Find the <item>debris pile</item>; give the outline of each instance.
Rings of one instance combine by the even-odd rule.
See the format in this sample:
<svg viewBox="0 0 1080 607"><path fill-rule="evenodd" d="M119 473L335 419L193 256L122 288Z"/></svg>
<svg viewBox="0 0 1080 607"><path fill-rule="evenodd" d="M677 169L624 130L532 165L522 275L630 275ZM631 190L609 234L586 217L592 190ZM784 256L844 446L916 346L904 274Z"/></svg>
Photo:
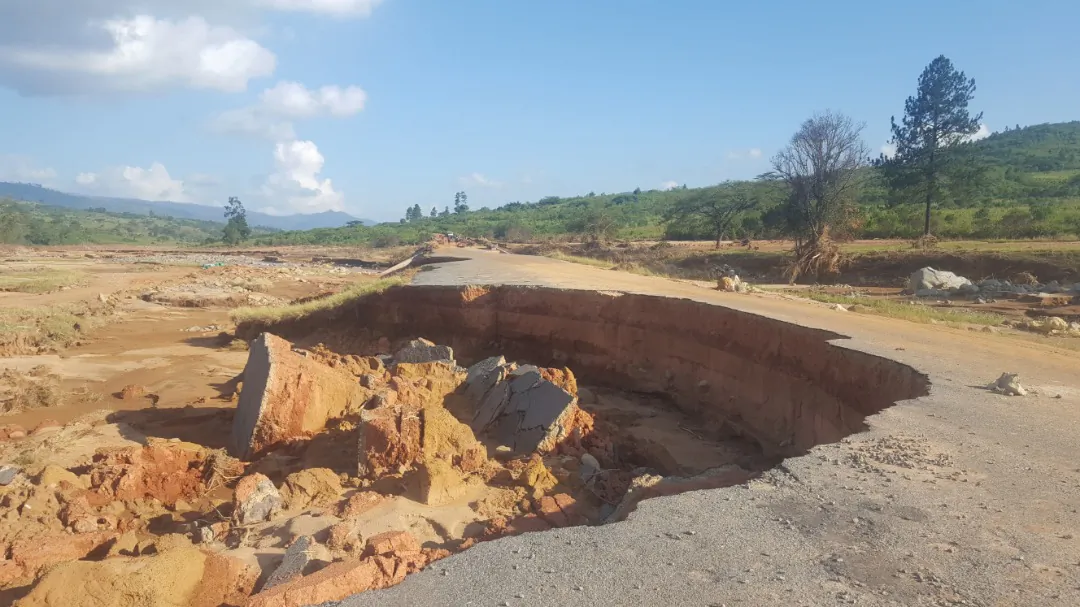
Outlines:
<svg viewBox="0 0 1080 607"><path fill-rule="evenodd" d="M518 364L498 355L463 368L450 347L417 338L392 347L386 338L369 340L378 350L344 355L320 346L302 349L279 337L264 333L251 342L227 445L216 448L164 438L146 438L102 420L40 435L14 426L0 428L0 444L27 444L25 449L0 451L30 464L0 466L0 590L22 587L19 605L44 606L106 604L232 605L297 607L339 600L356 593L393 585L432 562L479 542L509 535L612 520L628 513L640 499L692 484L642 485L651 473L679 467L641 440L618 435L617 424L594 416L579 405L597 406L597 394L579 386L571 369ZM97 451L51 464L37 456L79 436L89 436ZM134 384L123 391L138 399L144 391ZM747 471L735 467L725 479L746 477ZM115 433L112 440L95 439L95 433Z"/></svg>

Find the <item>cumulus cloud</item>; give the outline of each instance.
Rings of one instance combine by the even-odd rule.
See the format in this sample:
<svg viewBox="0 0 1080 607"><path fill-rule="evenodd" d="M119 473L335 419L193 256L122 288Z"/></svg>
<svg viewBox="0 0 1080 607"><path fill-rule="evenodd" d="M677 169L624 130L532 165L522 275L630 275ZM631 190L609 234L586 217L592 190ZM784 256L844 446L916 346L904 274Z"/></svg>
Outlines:
<svg viewBox="0 0 1080 607"><path fill-rule="evenodd" d="M91 23L87 27L96 31L109 41L105 48L59 45L0 46L0 66L30 80L26 84L39 92L143 91L179 87L235 92L245 90L250 80L271 75L276 67L276 55L255 41L228 27L211 25L203 17L193 16L176 21L144 15L128 18L115 18Z"/></svg>
<svg viewBox="0 0 1080 607"><path fill-rule="evenodd" d="M475 172L467 176L459 178L459 183L463 186L469 187L492 188L496 188L501 187L502 183L488 178L482 174L477 172Z"/></svg>
<svg viewBox="0 0 1080 607"><path fill-rule="evenodd" d="M276 63L274 54L253 39L252 32L265 31L263 19L271 11L302 12L340 18L369 16L382 0L2 0L0 12L0 83L27 94L62 94L152 90L164 87L186 87L230 91L243 90L250 80L272 74Z"/></svg>
<svg viewBox="0 0 1080 607"><path fill-rule="evenodd" d="M173 178L163 164L155 162L147 168L128 166L111 167L100 172L84 172L76 175L75 182L78 189L91 194L136 198L144 200L186 202L190 200L183 180Z"/></svg>
<svg viewBox="0 0 1080 607"><path fill-rule="evenodd" d="M361 88L354 86L341 87L334 85L323 86L311 91L300 83L284 81L262 92L256 105L224 112L213 118L210 123L211 130L220 133L259 137L275 141L296 140L292 120L326 117L347 118L363 110L368 96Z"/></svg>
<svg viewBox="0 0 1080 607"><path fill-rule="evenodd" d="M895 144L887 142L881 146L880 150L882 154L887 158L891 158L896 154L897 148Z"/></svg>
<svg viewBox="0 0 1080 607"><path fill-rule="evenodd" d="M342 193L335 191L331 179L319 178L326 160L313 141L292 140L278 143L274 151L275 171L269 177L263 188L263 194L271 203L263 211L276 214L306 213L343 210L344 200Z"/></svg>
<svg viewBox="0 0 1080 607"><path fill-rule="evenodd" d="M363 110L367 99L366 93L358 87L350 86L344 88L337 86L324 86L316 90L310 90L300 83L283 81L272 88L265 90L260 96L261 105L268 113L293 118L308 118L324 115L339 117L348 117Z"/></svg>
<svg viewBox="0 0 1080 607"><path fill-rule="evenodd" d="M382 0L255 0L259 5L277 10L288 11L318 13L341 16L354 16L365 17L370 15L375 7L381 4Z"/></svg>
<svg viewBox="0 0 1080 607"><path fill-rule="evenodd" d="M660 189L664 191L668 191L673 190L679 187L678 182L674 181L666 181L661 184Z"/></svg>
<svg viewBox="0 0 1080 607"><path fill-rule="evenodd" d="M53 183L57 176L57 172L53 168L36 166L30 158L18 155L0 155L0 181L31 183L46 185Z"/></svg>

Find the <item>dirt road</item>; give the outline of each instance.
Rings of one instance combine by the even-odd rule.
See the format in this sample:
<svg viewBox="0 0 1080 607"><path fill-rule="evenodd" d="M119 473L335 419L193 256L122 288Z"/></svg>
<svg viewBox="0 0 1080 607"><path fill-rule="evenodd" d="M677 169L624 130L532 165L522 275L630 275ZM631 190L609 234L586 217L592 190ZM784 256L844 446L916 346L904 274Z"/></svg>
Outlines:
<svg viewBox="0 0 1080 607"><path fill-rule="evenodd" d="M1080 364L1075 353L1028 341L832 310L829 306L768 296L719 293L689 284L608 271L547 259L456 249L465 261L441 264L418 274L416 284L516 284L648 293L692 299L837 333L838 345L895 359L927 374L933 384L929 396L900 403L869 419L869 430L786 462L751 484L648 500L626 522L599 527L580 527L520 536L483 544L440 562L391 589L354 596L341 605L931 605L1023 606L1080 604L1080 479L1075 438L1080 430ZM1009 398L983 388L1004 371L1016 372L1037 395Z"/></svg>

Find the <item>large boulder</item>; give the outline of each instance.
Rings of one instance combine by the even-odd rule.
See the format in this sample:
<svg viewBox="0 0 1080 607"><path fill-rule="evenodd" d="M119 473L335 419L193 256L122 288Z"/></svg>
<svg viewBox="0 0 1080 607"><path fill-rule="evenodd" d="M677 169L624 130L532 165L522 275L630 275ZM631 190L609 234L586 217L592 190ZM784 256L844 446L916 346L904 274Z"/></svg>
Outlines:
<svg viewBox="0 0 1080 607"><path fill-rule="evenodd" d="M969 279L947 271L937 270L929 267L925 267L915 271L910 278L910 289L916 293L923 291L955 291L963 289L970 290L973 284Z"/></svg>
<svg viewBox="0 0 1080 607"><path fill-rule="evenodd" d="M487 461L486 450L468 426L459 421L447 408L448 403L459 402L462 397L457 393L466 379L466 372L451 362L438 361L419 363L399 363L394 366L386 391L377 395L361 413L361 422L358 432L358 476L374 478L387 473L411 470L423 463L437 459L449 462L465 474L479 471Z"/></svg>
<svg viewBox="0 0 1080 607"><path fill-rule="evenodd" d="M294 352L289 341L265 332L250 343L248 360L243 374L244 382L235 414L229 448L230 453L242 459L249 459L293 439L308 437L324 429L328 421L359 410L363 404L365 393L353 377L344 370L334 369Z"/></svg>

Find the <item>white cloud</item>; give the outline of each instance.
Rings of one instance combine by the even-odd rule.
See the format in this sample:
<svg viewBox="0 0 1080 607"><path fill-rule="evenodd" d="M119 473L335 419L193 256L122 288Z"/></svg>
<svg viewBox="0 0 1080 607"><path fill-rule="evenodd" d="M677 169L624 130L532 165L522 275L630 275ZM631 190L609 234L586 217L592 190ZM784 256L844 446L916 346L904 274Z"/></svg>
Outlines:
<svg viewBox="0 0 1080 607"><path fill-rule="evenodd" d="M193 16L180 20L159 19L148 15L140 15L129 18L115 18L93 22L88 26L112 41L105 49L80 47L58 44L22 46L0 46L0 65L33 74L41 85L58 92L89 92L103 90L143 91L175 87L218 90L232 92L245 90L250 80L272 74L276 66L276 58L272 52L232 28L211 25L203 17Z"/></svg>
<svg viewBox="0 0 1080 607"><path fill-rule="evenodd" d="M49 185L56 179L57 173L54 169L46 167L37 167L28 157L16 155L0 155L0 181L31 183Z"/></svg>
<svg viewBox="0 0 1080 607"><path fill-rule="evenodd" d="M666 181L661 184L660 189L664 191L668 191L673 190L679 187L678 182L674 181Z"/></svg>
<svg viewBox="0 0 1080 607"><path fill-rule="evenodd" d="M984 124L980 124L978 131L966 138L967 141L978 141L989 137L992 133L988 125Z"/></svg>
<svg viewBox="0 0 1080 607"><path fill-rule="evenodd" d="M750 148L748 149L727 151L726 157L728 160L755 159L761 158L763 154L762 150L759 148Z"/></svg>
<svg viewBox="0 0 1080 607"><path fill-rule="evenodd" d="M321 117L349 117L363 110L368 96L361 88L354 86L342 87L330 84L311 91L298 82L282 81L273 87L262 92L257 105L223 112L210 121L210 129L219 133L260 137L274 141L284 141L297 139L291 120Z"/></svg>
<svg viewBox="0 0 1080 607"><path fill-rule="evenodd" d="M74 180L78 189L92 194L135 198L144 200L186 202L190 200L183 180L175 179L171 176L165 166L156 161L147 168L128 166L112 167L98 173L86 172L78 174Z"/></svg>
<svg viewBox="0 0 1080 607"><path fill-rule="evenodd" d="M259 5L283 11L319 13L340 16L354 16L365 17L370 15L375 7L381 4L382 0L255 0Z"/></svg>
<svg viewBox="0 0 1080 607"><path fill-rule="evenodd" d="M272 202L262 210L269 213L284 214L291 212L310 213L332 210L337 211L343 210L344 200L342 193L335 191L330 179L320 179L325 159L314 142L293 140L278 143L275 148L275 172L271 174L263 188L263 194ZM288 206L287 210L281 209L279 201Z"/></svg>
<svg viewBox="0 0 1080 607"><path fill-rule="evenodd" d="M283 81L278 83L275 87L265 90L260 96L261 107L267 112L275 115L293 118L308 118L326 115L337 117L348 117L363 110L367 99L366 93L358 87L323 86L317 90L309 90L300 83Z"/></svg>
<svg viewBox="0 0 1080 607"><path fill-rule="evenodd" d="M897 148L895 144L887 142L881 146L880 150L883 155L887 158L891 158L896 154Z"/></svg>
<svg viewBox="0 0 1080 607"><path fill-rule="evenodd" d="M490 179L478 172L475 172L467 176L459 178L460 185L466 186L486 188L498 188L502 186L501 182Z"/></svg>

